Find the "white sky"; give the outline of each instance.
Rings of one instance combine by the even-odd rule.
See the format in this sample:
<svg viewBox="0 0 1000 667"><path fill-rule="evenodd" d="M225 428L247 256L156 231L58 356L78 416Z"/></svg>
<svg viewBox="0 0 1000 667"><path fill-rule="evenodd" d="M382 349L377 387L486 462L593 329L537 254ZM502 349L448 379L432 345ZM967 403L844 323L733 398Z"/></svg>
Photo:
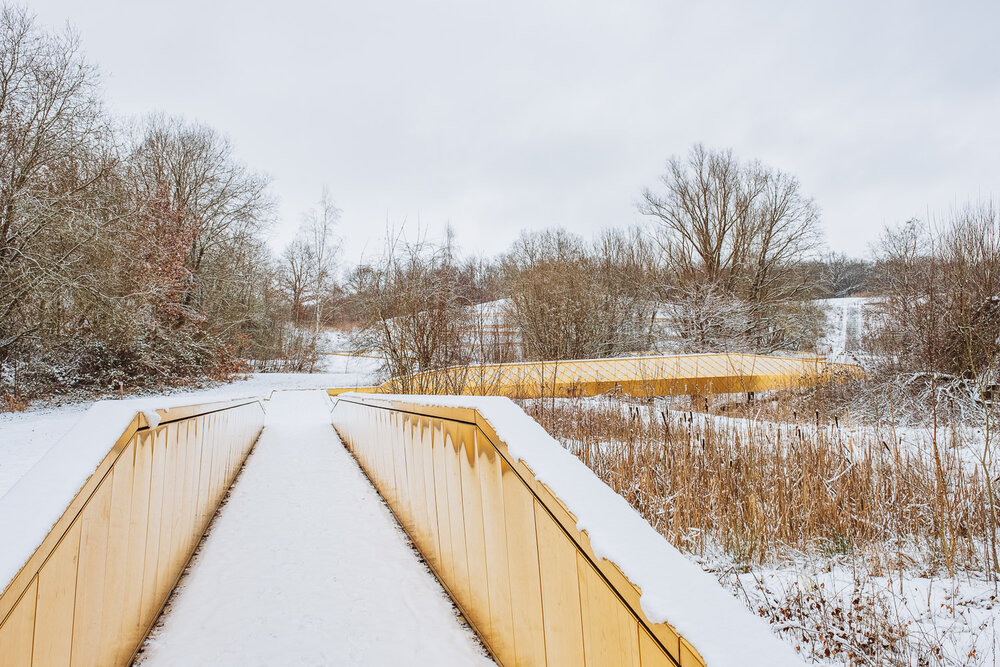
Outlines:
<svg viewBox="0 0 1000 667"><path fill-rule="evenodd" d="M293 233L302 212L317 200L325 182L342 210L347 263L379 250L387 223L427 226L434 232L451 222L464 249L494 254L525 229L561 225L588 236L602 228L639 221L634 205L644 185L654 185L666 159L701 141L794 173L822 208L827 240L831 248L863 255L883 224L952 209L967 200L993 196L1000 176L1000 40L996 39L1000 3L763 1L742 3L621 0L614 2L336 2L33 0L29 6L46 26L76 25L89 58L102 69L110 108L130 116L158 110L206 122L232 137L240 159L273 177L280 213L273 241L277 247Z"/></svg>

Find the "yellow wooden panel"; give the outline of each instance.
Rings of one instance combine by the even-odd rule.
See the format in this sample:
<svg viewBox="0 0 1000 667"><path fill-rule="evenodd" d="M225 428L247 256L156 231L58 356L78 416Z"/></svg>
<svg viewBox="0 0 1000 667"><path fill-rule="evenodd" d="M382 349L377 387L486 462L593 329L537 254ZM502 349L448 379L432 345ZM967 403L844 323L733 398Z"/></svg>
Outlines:
<svg viewBox="0 0 1000 667"><path fill-rule="evenodd" d="M705 662L691 644L681 636L680 643L680 661L681 667L705 667Z"/></svg>
<svg viewBox="0 0 1000 667"><path fill-rule="evenodd" d="M486 553L483 520L483 512L476 447L476 429L474 425L459 424L456 429L463 501L464 528L469 578L469 603L467 614L480 633L488 637L490 633L490 612Z"/></svg>
<svg viewBox="0 0 1000 667"><path fill-rule="evenodd" d="M122 653L117 655L116 663L119 664L131 654L131 649L140 639L144 628L141 624L142 596L142 587L146 548L146 536L148 520L152 463L152 437L147 431L136 436L132 501L129 523L129 532L127 562L124 583L126 587L121 629L121 647Z"/></svg>
<svg viewBox="0 0 1000 667"><path fill-rule="evenodd" d="M231 483L234 449L234 443L231 435L235 432L234 414L230 412L219 413L222 424L220 432L223 456L223 485L224 489L223 498Z"/></svg>
<svg viewBox="0 0 1000 667"><path fill-rule="evenodd" d="M409 487L407 480L407 458L405 452L403 426L402 428L403 415L399 413L390 413L392 418L391 422L391 433L388 441L390 445L389 451L393 465L393 476L391 480L393 486L396 491L396 506L404 519L404 527L411 517Z"/></svg>
<svg viewBox="0 0 1000 667"><path fill-rule="evenodd" d="M399 413L390 413L390 427L386 441L388 454L392 463L392 475L389 482L395 493L395 502L393 506L404 529L412 527L408 484L407 479L407 464L402 423L403 415Z"/></svg>
<svg viewBox="0 0 1000 667"><path fill-rule="evenodd" d="M74 618L72 634L72 665L93 665L101 662L99 653L105 583L114 470L111 471L88 502L78 521L82 522L76 589Z"/></svg>
<svg viewBox="0 0 1000 667"><path fill-rule="evenodd" d="M181 511L183 504L184 472L185 473L184 449L181 439L181 423L170 423L168 427L168 456L167 461L169 484L164 496L164 513L165 523L161 523L161 539L166 541L161 546L161 553L166 554L166 561L160 563L165 594L168 594L174 582L174 573L179 566L180 549L178 543L182 540L184 528L182 524Z"/></svg>
<svg viewBox="0 0 1000 667"><path fill-rule="evenodd" d="M160 553L159 547L163 500L163 491L165 474L166 448L163 431L153 433L149 505L142 580L142 591L139 627L143 633L153 620L159 606L157 595L157 565Z"/></svg>
<svg viewBox="0 0 1000 667"><path fill-rule="evenodd" d="M454 422L444 422L444 444L445 466L449 503L449 512L454 574L452 580L448 582L452 593L463 608L471 608L470 585L466 543L462 485L458 436L458 425Z"/></svg>
<svg viewBox="0 0 1000 667"><path fill-rule="evenodd" d="M207 445L209 449L211 458L210 471L210 482L209 507L207 513L209 523L214 515L215 509L221 501L224 490L223 486L220 444L220 436L218 426L219 418L218 414L211 414L204 417L206 424L205 436Z"/></svg>
<svg viewBox="0 0 1000 667"><path fill-rule="evenodd" d="M183 495L181 514L183 522L181 531L184 538L182 549L186 557L191 554L200 538L198 522L197 497L201 461L200 447L193 437L195 427L193 420L187 420L182 423L179 439L184 445L185 452L184 459L185 472L184 476Z"/></svg>
<svg viewBox="0 0 1000 667"><path fill-rule="evenodd" d="M375 420L374 429L377 434L374 441L374 454L375 468L374 483L388 503L392 505L394 500L393 491L388 482L391 470L391 465L385 440L387 436L389 413L378 413Z"/></svg>
<svg viewBox="0 0 1000 667"><path fill-rule="evenodd" d="M547 662L552 665L579 665L584 663L582 620L577 570L577 561L576 549L549 514L536 501L534 505L545 641Z"/></svg>
<svg viewBox="0 0 1000 667"><path fill-rule="evenodd" d="M705 355L672 355L610 359L531 362L496 365L463 366L426 372L408 378L431 393L495 394L524 398L536 398L546 396L594 396L614 390L638 396L741 392L815 385L848 376L860 376L864 371L855 365L831 363L821 358L786 358L744 354L709 354ZM365 388L366 392L401 393L402 384L394 377L378 387ZM330 389L333 396L344 392L340 389Z"/></svg>
<svg viewBox="0 0 1000 667"><path fill-rule="evenodd" d="M157 609L166 598L173 583L171 573L174 562L172 546L175 510L174 506L177 474L177 425L173 423L160 428L159 441L164 447L163 478L163 485L161 507L160 534L157 546L159 554L156 563L154 596Z"/></svg>
<svg viewBox="0 0 1000 667"><path fill-rule="evenodd" d="M502 468L503 504L505 511L505 518L508 564L515 647L515 665L545 665L545 641L544 637L537 546L535 535L533 497L511 468L503 461Z"/></svg>
<svg viewBox="0 0 1000 667"><path fill-rule="evenodd" d="M670 659L659 645L646 630L639 628L639 644L641 667L675 667L676 663Z"/></svg>
<svg viewBox="0 0 1000 667"><path fill-rule="evenodd" d="M422 553L428 550L429 546L427 508L424 478L424 455L419 437L419 428L418 419L408 414L403 417L402 426L404 430L404 445L407 457L407 469L408 483L411 495L407 530L417 547Z"/></svg>
<svg viewBox="0 0 1000 667"><path fill-rule="evenodd" d="M108 546L105 568L103 606L99 644L101 656L106 656L111 662L124 650L122 646L124 638L120 631L125 605L130 520L133 496L135 443L135 438L124 450L114 466L108 536Z"/></svg>
<svg viewBox="0 0 1000 667"><path fill-rule="evenodd" d="M487 640L497 658L503 663L513 665L515 660L513 620L511 609L511 596L508 569L508 561L500 457L493 447L477 430L477 450L484 533L484 542L491 624Z"/></svg>
<svg viewBox="0 0 1000 667"><path fill-rule="evenodd" d="M174 446L176 450L175 457L175 472L174 489L171 518L172 522L170 554L170 570L168 584L168 594L188 557L188 548L191 532L188 526L187 501L185 494L189 488L188 453L189 448L186 442L187 422L180 422L172 425L175 430Z"/></svg>
<svg viewBox="0 0 1000 667"><path fill-rule="evenodd" d="M639 648L639 623L627 609L582 553L577 552L577 564L583 625L583 641L587 665L617 665L638 667L640 663Z"/></svg>
<svg viewBox="0 0 1000 667"><path fill-rule="evenodd" d="M196 532L200 537L204 532L211 517L211 463L212 459L210 446L206 436L206 424L205 417L201 417L192 421L195 431L195 441L198 447L200 460L199 469L199 481L196 505L198 514L198 520L196 528Z"/></svg>
<svg viewBox="0 0 1000 667"><path fill-rule="evenodd" d="M38 581L37 577L32 580L27 589L15 605L6 619L0 626L0 665L15 667L23 667L31 664L33 635L37 595Z"/></svg>
<svg viewBox="0 0 1000 667"><path fill-rule="evenodd" d="M420 417L418 423L418 431L419 435L418 444L421 457L424 482L424 494L427 522L427 550L422 553L434 571L439 572L442 566L436 502L436 493L434 456L432 440L432 429L428 419Z"/></svg>
<svg viewBox="0 0 1000 667"><path fill-rule="evenodd" d="M71 502L66 511L3 597L5 619L0 624L0 664L126 665L186 559L185 545L195 546L188 529L195 524L186 515L214 511L214 507L202 508L194 501L200 480L200 447L188 437L198 431L184 422L166 422L152 431L144 429L138 416L115 442L97 470ZM218 463L215 492L220 499L254 437L259 433L262 417L258 404L217 404L225 413L213 420ZM202 418L195 407L163 412L181 414L193 423ZM15 586L25 592L15 598Z"/></svg>
<svg viewBox="0 0 1000 667"><path fill-rule="evenodd" d="M77 572L82 521L76 520L41 569L38 578L38 586L32 660L32 667L65 667L70 661Z"/></svg>
<svg viewBox="0 0 1000 667"><path fill-rule="evenodd" d="M465 409L429 407L426 415L408 416L394 410L424 410L401 399L376 400L377 410L346 401L334 417L337 428L363 465L370 459L382 472L386 495L397 497L392 506L453 596L502 665L669 665L681 661L684 667L700 667L704 664L690 645L680 640L669 625L649 625L639 606L639 590L609 561L596 562L586 534L576 530L576 521L562 503L520 462L513 469L504 458L507 447L495 448L490 438L497 435L478 415ZM440 552L440 565L433 565L434 552ZM483 431L463 422L474 419Z"/></svg>
<svg viewBox="0 0 1000 667"><path fill-rule="evenodd" d="M438 574L451 588L456 581L455 568L455 552L452 545L452 526L451 513L453 505L450 501L446 467L446 457L444 437L440 423L432 423L430 434L434 472L435 498L439 544L439 553L440 567Z"/></svg>

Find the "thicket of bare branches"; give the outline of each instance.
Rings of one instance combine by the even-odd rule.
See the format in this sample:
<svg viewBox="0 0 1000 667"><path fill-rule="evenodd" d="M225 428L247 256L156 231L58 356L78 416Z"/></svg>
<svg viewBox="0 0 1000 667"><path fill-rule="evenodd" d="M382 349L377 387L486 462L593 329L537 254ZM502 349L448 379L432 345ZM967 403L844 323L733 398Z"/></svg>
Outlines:
<svg viewBox="0 0 1000 667"><path fill-rule="evenodd" d="M308 315L312 323L314 335L318 335L323 324L327 321L328 309L327 305L335 286L336 259L340 251L341 240L336 232L341 213L332 200L328 189L324 187L318 206L306 212L295 237L285 248L281 255L278 283L290 302L291 318L296 325L303 323Z"/></svg>
<svg viewBox="0 0 1000 667"><path fill-rule="evenodd" d="M363 347L376 351L386 359L384 371L390 376L401 377L462 363L468 358L462 340L470 303L463 295L453 246L450 241L440 246L423 239L411 244L398 237L390 237L382 257L377 262L357 268L351 277L352 287L363 310Z"/></svg>
<svg viewBox="0 0 1000 667"><path fill-rule="evenodd" d="M875 310L868 345L885 372L938 374L958 378L989 378L995 383L1000 341L1000 217L993 203L982 203L957 212L941 224L924 224L915 220L885 231L876 250L877 261L873 281L881 297Z"/></svg>
<svg viewBox="0 0 1000 667"><path fill-rule="evenodd" d="M649 284L652 268L650 248L638 232L606 232L593 246L560 228L522 236L503 259L504 288L509 300L507 319L520 333L524 356L531 359L576 359L605 357L650 350L653 303Z"/></svg>
<svg viewBox="0 0 1000 667"><path fill-rule="evenodd" d="M54 34L42 29L28 11L5 5L0 12L0 395L35 396L80 387L103 389L169 383L206 376L223 377L240 368L242 358L272 358L291 348L277 332L287 306L275 286L275 265L261 235L272 218L267 179L238 161L229 140L208 126L155 114L128 132L102 108L100 73L82 56L78 36L70 29Z"/></svg>
<svg viewBox="0 0 1000 667"><path fill-rule="evenodd" d="M799 182L793 176L755 161L742 163L729 151L713 151L696 144L686 158L674 157L669 160L659 190L645 189L639 206L640 212L655 219L663 263L661 299L670 305L676 331L689 348L704 351L727 349L768 350L805 347L814 341L820 314L804 305L812 286L800 264L820 245L819 210L813 200L802 193Z"/></svg>

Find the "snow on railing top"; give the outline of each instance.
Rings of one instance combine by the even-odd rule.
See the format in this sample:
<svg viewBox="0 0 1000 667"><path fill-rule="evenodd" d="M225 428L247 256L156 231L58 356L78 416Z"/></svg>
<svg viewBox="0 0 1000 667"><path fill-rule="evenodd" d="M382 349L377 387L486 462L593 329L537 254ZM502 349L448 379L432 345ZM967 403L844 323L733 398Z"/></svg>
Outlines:
<svg viewBox="0 0 1000 667"><path fill-rule="evenodd" d="M135 418L142 414L144 422L140 426L156 427L162 418L159 412L192 405L192 397L177 396L97 401L65 435L56 442L39 461L0 498L0 592L6 587L28 561L79 492ZM197 405L234 401L231 396L198 397Z"/></svg>
<svg viewBox="0 0 1000 667"><path fill-rule="evenodd" d="M507 397L396 395L349 394L338 398L374 403L393 401L433 407L473 408L490 424L511 455L531 468L538 480L546 485L577 519L577 529L587 532L596 557L610 560L641 592L640 605L650 622L670 624L694 646L710 666L803 665L802 661L790 647L773 634L765 621L748 610L734 597L725 591L714 577L686 558L661 535L623 498L604 483L580 460L561 445Z"/></svg>

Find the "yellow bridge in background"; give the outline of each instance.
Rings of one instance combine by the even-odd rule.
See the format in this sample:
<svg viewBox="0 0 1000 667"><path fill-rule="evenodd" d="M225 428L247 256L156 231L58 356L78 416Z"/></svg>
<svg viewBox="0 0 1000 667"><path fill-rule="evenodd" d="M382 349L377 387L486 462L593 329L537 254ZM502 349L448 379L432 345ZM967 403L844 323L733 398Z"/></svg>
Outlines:
<svg viewBox="0 0 1000 667"><path fill-rule="evenodd" d="M737 353L652 356L460 366L391 379L378 386L329 389L330 395L336 396L349 391L364 393L400 394L404 393L500 396L514 398L567 397L591 396L617 392L639 397L678 395L704 395L722 393L745 393L813 386L840 379L859 376L864 372L856 365L828 362L822 357L786 357Z"/></svg>

